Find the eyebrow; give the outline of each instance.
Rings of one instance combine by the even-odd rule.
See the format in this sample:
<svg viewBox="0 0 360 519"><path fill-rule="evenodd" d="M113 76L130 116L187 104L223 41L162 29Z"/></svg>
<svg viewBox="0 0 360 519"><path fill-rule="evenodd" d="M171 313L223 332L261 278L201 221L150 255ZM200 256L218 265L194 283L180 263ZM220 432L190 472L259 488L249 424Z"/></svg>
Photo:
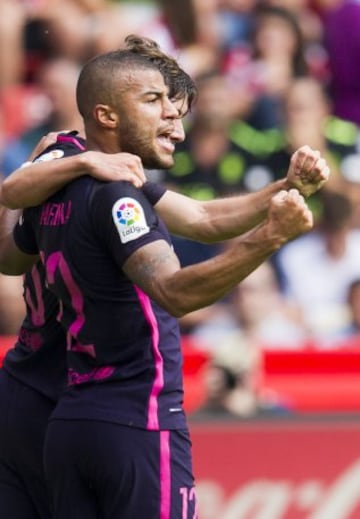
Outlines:
<svg viewBox="0 0 360 519"><path fill-rule="evenodd" d="M144 97L150 96L152 95L158 97L162 97L168 95L168 94L169 93L164 90L159 89L157 90L153 89L155 90L150 90L144 91L141 95Z"/></svg>

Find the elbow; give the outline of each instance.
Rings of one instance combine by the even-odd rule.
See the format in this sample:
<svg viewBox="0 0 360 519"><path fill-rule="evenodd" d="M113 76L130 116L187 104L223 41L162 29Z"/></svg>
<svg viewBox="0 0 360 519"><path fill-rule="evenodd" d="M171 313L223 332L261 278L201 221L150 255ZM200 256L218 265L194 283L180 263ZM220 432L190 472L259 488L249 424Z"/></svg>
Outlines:
<svg viewBox="0 0 360 519"><path fill-rule="evenodd" d="M171 307L168 311L170 315L178 319L179 319L188 313L187 311L181 308L179 308Z"/></svg>
<svg viewBox="0 0 360 519"><path fill-rule="evenodd" d="M187 312L186 310L181 307L182 306L173 301L167 301L165 302L161 302L159 303L164 309L166 311L173 317L177 318L178 319L184 316Z"/></svg>
<svg viewBox="0 0 360 519"><path fill-rule="evenodd" d="M185 297L172 296L167 298L161 302L159 302L160 306L161 306L172 316L178 319L182 317L195 309L186 304Z"/></svg>

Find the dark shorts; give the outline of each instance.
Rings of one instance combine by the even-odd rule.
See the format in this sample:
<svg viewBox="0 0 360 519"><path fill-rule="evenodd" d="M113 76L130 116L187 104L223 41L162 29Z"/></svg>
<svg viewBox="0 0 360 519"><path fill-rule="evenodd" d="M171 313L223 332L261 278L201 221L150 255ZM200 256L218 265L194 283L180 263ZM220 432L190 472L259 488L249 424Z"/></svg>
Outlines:
<svg viewBox="0 0 360 519"><path fill-rule="evenodd" d="M19 382L0 368L0 517L15 519L50 519L48 494L46 489L43 468L43 446L48 417L52 411L54 406L51 401Z"/></svg>
<svg viewBox="0 0 360 519"><path fill-rule="evenodd" d="M191 445L187 431L148 431L106 422L54 420L49 424L45 446L45 469L56 519L197 519L197 514L191 458Z"/></svg>

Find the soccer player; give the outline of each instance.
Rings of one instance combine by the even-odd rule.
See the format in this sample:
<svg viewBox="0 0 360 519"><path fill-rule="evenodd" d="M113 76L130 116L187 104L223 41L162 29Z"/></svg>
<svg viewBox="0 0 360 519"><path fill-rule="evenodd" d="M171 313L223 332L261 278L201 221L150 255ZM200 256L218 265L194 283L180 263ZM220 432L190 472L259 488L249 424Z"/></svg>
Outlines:
<svg viewBox="0 0 360 519"><path fill-rule="evenodd" d="M42 467L42 448L47 420L66 381L65 356L65 333L56 318L59 311L57 298L45 288L45 275L42 263L38 262L24 277L24 295L26 306L26 317L21 328L18 341L6 356L3 367L0 371L0 442L0 508L5 515L16 519L49 518L50 514ZM68 132L58 137L55 132L43 138L28 160L36 157L45 147L53 143L22 178L23 167L17 172L24 181L21 185L30 206L40 190L42 196L49 196L48 179L52 178L52 190L58 189L71 180L85 174L91 175L103 181L126 180L141 188L145 178L140 158L128 153L105 154L95 151L78 154L84 151L84 141L76 136L76 132ZM171 93L180 110L185 98L190 104L196 93L194 83L176 64L161 53L156 45L134 37L128 39L127 46L134 52L143 54L161 69L171 87ZM6 235L11 231L19 215L1 208L0 213L0 270L5 273L13 272L15 267L14 259L6 248ZM15 183L15 194L22 194L16 187L17 177L16 172L11 176ZM58 162L52 159L63 157L68 157ZM183 136L182 125L178 129ZM39 183L36 176L40 172ZM27 411L31 408L31 416Z"/></svg>
<svg viewBox="0 0 360 519"><path fill-rule="evenodd" d="M24 275L24 297L26 308L26 316L21 326L16 344L7 352L0 370L0 508L2 516L17 519L47 519L51 517L43 471L43 443L48 419L66 382L65 331L56 318L59 311L58 302L54 294L45 288L45 273L43 264L39 261ZM102 157L101 166L87 162L89 155L83 154L76 170L75 159L71 161L72 169L64 175L67 180L85 172L105 181L120 179L131 180L140 187L144 180L143 171L139 159L128 154L107 155ZM80 138L68 134L59 136L56 149L70 158L84 149L84 141ZM0 251L5 244L4 233L10 232L18 218L17 211L7 212L1 207L0 214ZM58 174L57 181L61 178L61 170L66 166L67 158L62 161L53 161L47 165L49 171L55 165ZM46 137L35 154L48 145L57 137L53 134ZM2 262L0 269L5 272L11 267ZM40 160L50 159L52 155L49 149L50 156L44 155ZM116 164L117 168L113 172L110 167Z"/></svg>
<svg viewBox="0 0 360 519"><path fill-rule="evenodd" d="M181 354L176 316L211 303L223 295L284 243L312 226L311 214L298 190L288 188L296 184L306 189L316 189L327 179L327 165L317 153L306 147L294 154L288 178L256 195L241 210L239 198L211 203L207 211L191 204L188 200L150 185L140 191L125 182L104 184L85 176L69 184L40 207L26 211L16 230L16 242L25 253L40 253L46 268L48 282L62 303L61 321L68 331L68 357L70 384L59 400L48 431L45 457L55 517L82 517L131 518L135 517L188 518L196 516L189 437L182 407ZM147 61L125 50L100 56L85 65L78 84L78 103L86 124L88 148L111 152L125 151L138 154L146 167L170 167L172 160L175 122L180 112L169 100L167 87L159 71ZM230 238L254 227L235 243L232 250L204 263L181 269L170 245L166 229L154 211L151 202L161 211L166 212L170 231L209 240Z"/></svg>
<svg viewBox="0 0 360 519"><path fill-rule="evenodd" d="M17 519L46 519L51 517L43 471L42 450L47 421L66 382L65 350L66 338L65 331L58 321L59 306L56 298L45 286L45 272L42 264L39 260L24 276L24 297L26 305L26 315L16 343L7 354L0 372L0 508L5 516ZM39 189L43 197L49 195L48 179L52 179L50 189L59 189L66 183L85 174L91 175L102 181L126 180L141 188L145 180L142 164L137 156L127 153L104 154L96 151L85 152L84 141L73 132L65 132L59 135L54 132L43 138L29 158L29 162L39 156L23 177L24 168L19 169L20 185L30 206ZM163 55L136 38L129 38L128 47L152 60L167 76L175 102L181 107L186 98L191 102L195 92L193 81L169 59L163 60ZM14 258L7 249L6 235L11 231L19 216L17 211L6 211L3 206L0 210L0 270L4 273L11 273L15 267ZM15 194L22 194L16 187L17 176L15 171L11 180L15 182ZM67 157L59 161L53 159ZM37 179L38 171L41 176Z"/></svg>

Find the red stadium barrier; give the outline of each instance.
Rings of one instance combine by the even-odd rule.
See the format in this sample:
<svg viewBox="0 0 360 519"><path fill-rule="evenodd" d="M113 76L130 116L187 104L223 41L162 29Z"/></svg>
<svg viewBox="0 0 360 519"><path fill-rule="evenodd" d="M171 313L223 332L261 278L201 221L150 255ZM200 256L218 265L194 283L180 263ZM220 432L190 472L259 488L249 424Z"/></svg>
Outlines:
<svg viewBox="0 0 360 519"><path fill-rule="evenodd" d="M265 351L263 357L263 366L260 391L277 395L291 408L296 411L352 411L360 410L360 349L350 342L341 349L325 351L317 350L291 351Z"/></svg>
<svg viewBox="0 0 360 519"><path fill-rule="evenodd" d="M264 393L278 396L279 400L295 411L317 412L324 411L353 411L360 410L360 348L358 338L343 344L340 350L322 351L314 349L306 349L299 351L264 351L262 373L260 379L260 391ZM190 337L183 336L182 341L182 346L184 357L184 376L185 398L184 404L187 412L193 412L204 403L206 396L203 376L210 356L206 351L199 348L199 344L194 344ZM15 343L15 337L8 337L0 336L0 367L6 351Z"/></svg>
<svg viewBox="0 0 360 519"><path fill-rule="evenodd" d="M216 424L190 425L193 445L194 467L199 505L199 518L208 519L360 519L360 423L358 419L340 421L335 417L331 419L284 420L253 422L244 422L233 424Z"/></svg>

